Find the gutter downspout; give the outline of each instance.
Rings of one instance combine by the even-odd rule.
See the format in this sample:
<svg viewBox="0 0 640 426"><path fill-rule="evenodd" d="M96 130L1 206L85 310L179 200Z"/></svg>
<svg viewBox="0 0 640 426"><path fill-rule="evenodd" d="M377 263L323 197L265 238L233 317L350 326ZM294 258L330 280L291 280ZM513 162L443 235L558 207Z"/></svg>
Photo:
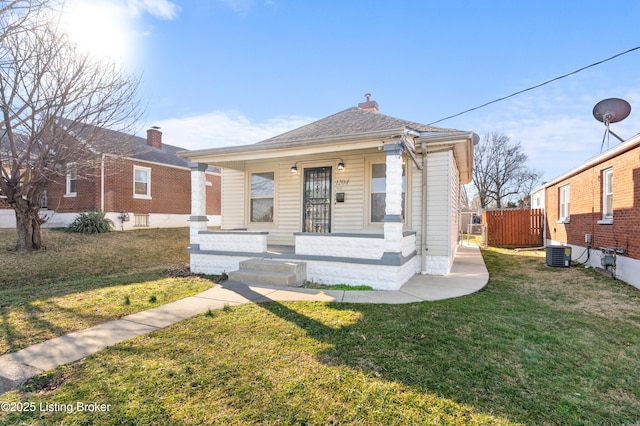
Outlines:
<svg viewBox="0 0 640 426"><path fill-rule="evenodd" d="M427 270L426 266L427 260L427 248L426 244L427 240L427 159L426 142L421 142L422 162L423 160L422 173L422 206L421 251L421 275L427 275Z"/></svg>
<svg viewBox="0 0 640 426"><path fill-rule="evenodd" d="M104 197L105 193L105 156L104 152L101 156L101 162L100 166L101 170L101 177L100 198L100 209L103 213L104 212L105 206L105 201Z"/></svg>

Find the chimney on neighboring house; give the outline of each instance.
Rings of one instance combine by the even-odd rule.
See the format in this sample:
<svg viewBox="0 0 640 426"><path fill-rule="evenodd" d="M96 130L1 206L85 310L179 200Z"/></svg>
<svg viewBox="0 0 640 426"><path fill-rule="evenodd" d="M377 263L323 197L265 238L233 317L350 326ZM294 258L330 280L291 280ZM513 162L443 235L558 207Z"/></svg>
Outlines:
<svg viewBox="0 0 640 426"><path fill-rule="evenodd" d="M147 130L147 144L152 147L162 149L162 133L159 126L153 126Z"/></svg>
<svg viewBox="0 0 640 426"><path fill-rule="evenodd" d="M366 98L366 102L360 103L358 104L358 108L376 113L379 111L379 107L377 102L376 101L372 101L370 100L371 94L366 92L365 96Z"/></svg>

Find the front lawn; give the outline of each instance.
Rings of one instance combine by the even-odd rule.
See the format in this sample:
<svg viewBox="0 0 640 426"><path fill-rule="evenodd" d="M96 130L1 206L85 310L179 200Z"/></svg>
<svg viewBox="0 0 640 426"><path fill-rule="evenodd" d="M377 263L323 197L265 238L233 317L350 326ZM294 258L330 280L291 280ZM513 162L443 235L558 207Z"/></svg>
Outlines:
<svg viewBox="0 0 640 426"><path fill-rule="evenodd" d="M68 279L74 279L119 274L150 269L165 268L171 264L188 263L189 259L186 249L189 243L189 228L172 228L168 229L143 229L132 231L90 235L65 232L61 230L42 229L43 250L30 253L17 253L10 251L15 246L17 238L15 230L0 229L0 285L3 289L8 286L17 287L28 285L42 285L53 281L58 282Z"/></svg>
<svg viewBox="0 0 640 426"><path fill-rule="evenodd" d="M640 417L640 290L577 266L568 269L544 267L544 252L515 252L490 249L483 252L491 277L488 286L479 293L458 299L402 305L381 305L291 302L242 305L209 312L160 331L108 348L84 360L30 380L22 389L0 396L0 402L30 402L38 408L33 412L0 413L0 421L9 424L225 424L332 425L481 424L637 424ZM95 402L109 408L103 412L78 412L78 404ZM73 412L64 412L61 407L73 407Z"/></svg>
<svg viewBox="0 0 640 426"><path fill-rule="evenodd" d="M153 229L93 235L77 234L54 230L42 230L46 249L39 252L17 253L7 250L15 245L15 230L0 230L0 354L16 351L33 344L151 308L196 294L215 285L211 277L173 277L167 272L181 269L179 265L187 264L188 228L176 229Z"/></svg>

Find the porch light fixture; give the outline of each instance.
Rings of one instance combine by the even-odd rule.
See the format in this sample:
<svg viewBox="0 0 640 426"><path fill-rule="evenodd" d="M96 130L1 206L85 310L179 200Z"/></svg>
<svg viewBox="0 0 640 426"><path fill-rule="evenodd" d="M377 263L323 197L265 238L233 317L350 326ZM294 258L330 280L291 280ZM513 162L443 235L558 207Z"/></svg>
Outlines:
<svg viewBox="0 0 640 426"><path fill-rule="evenodd" d="M345 167L345 163L344 162L341 158L337 158L338 161L339 159L339 162L337 166L337 170L340 171L344 171ZM291 174L297 174L298 170L297 166L297 162L293 165L291 166L290 171ZM330 159L325 159L328 160L332 160Z"/></svg>

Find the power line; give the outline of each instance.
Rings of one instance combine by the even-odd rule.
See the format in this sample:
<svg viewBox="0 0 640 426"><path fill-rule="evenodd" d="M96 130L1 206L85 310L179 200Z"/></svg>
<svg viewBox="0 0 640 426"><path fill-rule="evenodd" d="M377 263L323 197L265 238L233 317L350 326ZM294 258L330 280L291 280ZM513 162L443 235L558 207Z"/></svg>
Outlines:
<svg viewBox="0 0 640 426"><path fill-rule="evenodd" d="M580 72L587 69L601 64L614 59L618 57L640 49L640 46L638 46L605 59L586 66L572 72L560 76L536 85L528 88L494 100L481 105L441 119L427 124L432 125L467 113L472 111L477 110L492 104L515 96L520 94L540 87L555 81L562 79Z"/></svg>

